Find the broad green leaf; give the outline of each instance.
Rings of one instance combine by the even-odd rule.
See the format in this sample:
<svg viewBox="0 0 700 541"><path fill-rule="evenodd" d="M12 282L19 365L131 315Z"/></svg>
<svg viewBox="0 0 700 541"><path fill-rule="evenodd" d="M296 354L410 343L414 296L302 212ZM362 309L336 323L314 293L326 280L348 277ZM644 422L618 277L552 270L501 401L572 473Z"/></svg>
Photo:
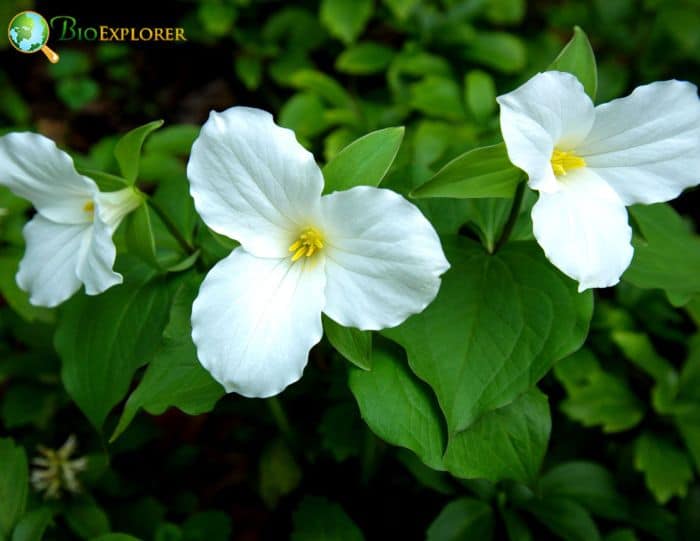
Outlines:
<svg viewBox="0 0 700 541"><path fill-rule="evenodd" d="M532 389L506 406L487 412L465 429L450 434L444 460L445 465L450 473L458 477L487 479L494 482L506 479L527 483L532 482L536 476L545 454L551 428L551 421L547 397L536 389Z"/></svg>
<svg viewBox="0 0 700 541"><path fill-rule="evenodd" d="M464 50L464 54L467 58L504 73L516 73L524 68L527 58L527 51L522 41L517 36L502 32L480 32L471 42L469 46Z"/></svg>
<svg viewBox="0 0 700 541"><path fill-rule="evenodd" d="M586 34L580 27L574 26L574 35L556 58L550 65L548 69L570 73L577 77L592 100L595 99L597 88L597 71L596 62L593 50Z"/></svg>
<svg viewBox="0 0 700 541"><path fill-rule="evenodd" d="M512 198L518 183L524 178L522 172L509 161L504 144L501 144L473 149L459 156L448 163L424 184L416 188L411 192L411 196L416 198L435 197L470 198Z"/></svg>
<svg viewBox="0 0 700 541"><path fill-rule="evenodd" d="M11 541L41 541L46 529L52 521L52 513L50 509L46 507L41 507L25 514L18 523L12 534Z"/></svg>
<svg viewBox="0 0 700 541"><path fill-rule="evenodd" d="M470 541L474 540L485 541L492 539L493 533L493 513L490 505L480 500L469 498L461 498L448 503L427 529L426 541Z"/></svg>
<svg viewBox="0 0 700 541"><path fill-rule="evenodd" d="M429 389L412 374L404 361L392 353L379 349L374 350L372 371L366 371L355 368L350 369L349 386L358 403L362 417L376 435L392 444L412 450L430 467L441 470L445 439L444 427L438 407Z"/></svg>
<svg viewBox="0 0 700 541"><path fill-rule="evenodd" d="M150 213L151 212L146 202L143 202L138 208L127 216L126 231L126 239L129 252L140 258L155 268L160 268L157 258L156 251L156 247Z"/></svg>
<svg viewBox="0 0 700 541"><path fill-rule="evenodd" d="M163 278L150 281L129 282L112 288L99 296L76 296L64 306L55 336L55 346L62 360L62 380L67 391L95 427L99 430L111 409L125 397L134 373L137 369L150 361L156 350L168 317L173 286L171 282Z"/></svg>
<svg viewBox="0 0 700 541"><path fill-rule="evenodd" d="M15 277L17 273L22 254L18 249L7 247L2 247L3 253L0 257L0 293L7 304L18 314L24 319L29 322L37 321L48 322L52 322L54 318L54 312L46 308L35 306L30 303L28 293L20 289L16 282Z"/></svg>
<svg viewBox="0 0 700 541"><path fill-rule="evenodd" d="M306 496L293 515L293 530L290 541L363 541L364 537L359 529L347 515L340 505L322 498Z"/></svg>
<svg viewBox="0 0 700 541"><path fill-rule="evenodd" d="M370 331L362 331L358 329L344 327L327 317L323 315L323 323L324 333L334 348L349 361L356 366L365 370L371 370L372 366L372 335Z"/></svg>
<svg viewBox="0 0 700 541"><path fill-rule="evenodd" d="M157 120L138 127L130 131L120 138L114 149L114 154L120 169L122 176L126 179L129 184L134 184L138 176L140 158L143 144L148 135L162 126L164 122L163 120Z"/></svg>
<svg viewBox="0 0 700 541"><path fill-rule="evenodd" d="M197 359L195 347L192 341L190 318L192 303L197 294L200 278L194 277L184 282L175 294L167 325L164 330L162 340L139 385L130 395L118 424L111 438L116 439L127 427L141 408L153 415L163 414L169 407L176 407L190 415L197 415L212 410L217 401L223 396L224 390L201 365Z"/></svg>
<svg viewBox="0 0 700 541"><path fill-rule="evenodd" d="M259 468L259 488L261 498L269 508L275 508L281 498L295 490L298 486L302 478L302 473L287 445L280 439L276 439L264 449L260 457Z"/></svg>
<svg viewBox="0 0 700 541"><path fill-rule="evenodd" d="M340 54L335 63L336 69L341 72L356 75L363 75L372 74L384 70L390 63L395 53L392 49L374 42L364 42L350 47Z"/></svg>
<svg viewBox="0 0 700 541"><path fill-rule="evenodd" d="M611 336L613 340L620 348L627 359L647 373L658 382L663 382L667 380L671 377L675 379L675 371L672 365L665 359L657 354L649 338L646 334L628 331L618 330L613 332Z"/></svg>
<svg viewBox="0 0 700 541"><path fill-rule="evenodd" d="M261 58L247 55L235 59L234 68L239 79L241 80L248 90L254 90L259 87L263 76L263 66Z"/></svg>
<svg viewBox="0 0 700 541"><path fill-rule="evenodd" d="M569 417L588 427L600 425L604 432L612 433L627 430L637 425L644 416L644 405L630 389L625 379L604 371L593 354L588 350L584 349L557 363L554 370L556 377L566 388L568 397L560 403L561 410Z"/></svg>
<svg viewBox="0 0 700 541"><path fill-rule="evenodd" d="M452 477L446 472L434 470L426 465L412 452L406 449L399 449L396 454L396 458L400 461L419 483L428 488L441 494L448 495L455 494L457 485L452 482Z"/></svg>
<svg viewBox="0 0 700 541"><path fill-rule="evenodd" d="M501 508L501 513L509 541L533 541L533 537L526 523L516 511L506 508Z"/></svg>
<svg viewBox="0 0 700 541"><path fill-rule="evenodd" d="M351 108L353 100L350 95L339 83L329 76L322 72L309 69L304 69L295 72L291 77L289 83L296 88L310 91L315 93L332 105L342 108Z"/></svg>
<svg viewBox="0 0 700 541"><path fill-rule="evenodd" d="M547 499L567 498L575 501L587 509L592 514L613 520L623 521L627 519L628 513L627 502L615 488L613 476L603 467L596 463L580 461L563 463L553 468L540 478L539 485L540 493Z"/></svg>
<svg viewBox="0 0 700 541"><path fill-rule="evenodd" d="M324 131L327 127L324 117L324 105L320 98L315 94L310 92L302 92L294 95L282 106L279 115L279 124L284 127L291 129L301 138L312 137Z"/></svg>
<svg viewBox="0 0 700 541"><path fill-rule="evenodd" d="M119 176L104 172L91 169L80 169L79 172L95 181L101 191L109 192L110 191L116 191L126 187L130 184L125 179Z"/></svg>
<svg viewBox="0 0 700 541"><path fill-rule="evenodd" d="M334 36L346 43L351 43L360 35L371 16L373 11L373 0L356 0L349 2L346 0L321 0L320 13L319 17L321 22L329 31Z"/></svg>
<svg viewBox="0 0 700 541"><path fill-rule="evenodd" d="M81 539L90 540L94 538L107 533L110 529L109 519L104 510L99 507L89 499L73 500L65 510L63 515L70 529Z"/></svg>
<svg viewBox="0 0 700 541"><path fill-rule="evenodd" d="M482 121L489 118L494 113L496 106L496 90L494 81L491 75L481 70L472 70L465 75L465 97L467 105L469 109L476 119Z"/></svg>
<svg viewBox="0 0 700 541"><path fill-rule="evenodd" d="M428 75L422 80L411 85L411 106L429 116L451 120L462 120L465 116L465 111L462 102L462 92L458 84L451 78L442 76Z"/></svg>
<svg viewBox="0 0 700 541"><path fill-rule="evenodd" d="M0 538L9 538L11 532L24 513L26 505L29 482L28 462L24 448L15 444L11 438L0 438Z"/></svg>
<svg viewBox="0 0 700 541"><path fill-rule="evenodd" d="M675 495L682 497L686 496L688 485L693 480L693 472L687 456L670 442L664 438L647 432L641 435L635 442L634 457L634 464L636 469L644 473L646 485L660 504L665 504Z"/></svg>
<svg viewBox="0 0 700 541"><path fill-rule="evenodd" d="M79 110L97 98L100 93L100 85L93 79L86 76L71 76L59 80L56 84L56 93L61 100L72 110Z"/></svg>
<svg viewBox="0 0 700 541"><path fill-rule="evenodd" d="M545 498L540 500L534 500L528 503L525 508L531 513L548 529L566 541L597 541L601 539L597 526L587 511L580 504L565 498Z"/></svg>
<svg viewBox="0 0 700 541"><path fill-rule="evenodd" d="M359 185L378 186L391 166L399 150L405 131L403 127L393 127L375 131L361 137L351 143L338 153L323 169L323 174L325 182L324 193L346 190Z"/></svg>
<svg viewBox="0 0 700 541"><path fill-rule="evenodd" d="M630 214L639 228L641 235L633 237L634 257L630 266L624 274L623 279L640 288L659 288L688 300L696 293L700 292L700 237L692 232L689 226L677 212L666 203L647 206L636 205L629 208Z"/></svg>
<svg viewBox="0 0 700 541"><path fill-rule="evenodd" d="M189 124L178 124L165 127L157 131L150 134L144 145L144 153L157 153L181 156L185 157L189 155L192 145L198 135L200 130L200 126Z"/></svg>
<svg viewBox="0 0 700 541"><path fill-rule="evenodd" d="M557 361L579 348L586 336L592 312L592 295L576 293L576 284L553 268L534 242L514 242L491 256L478 244L463 237L445 237L442 243L452 268L444 275L439 295L427 309L396 328L383 331L385 335L401 344L406 349L412 370L434 389L451 433L466 429L487 412L506 406L537 383Z"/></svg>

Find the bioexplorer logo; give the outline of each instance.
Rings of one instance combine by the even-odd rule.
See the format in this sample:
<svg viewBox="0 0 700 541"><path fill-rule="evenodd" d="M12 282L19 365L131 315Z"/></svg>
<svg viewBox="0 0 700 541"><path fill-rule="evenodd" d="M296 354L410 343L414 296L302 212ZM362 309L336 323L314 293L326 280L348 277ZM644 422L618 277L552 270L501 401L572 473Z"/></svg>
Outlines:
<svg viewBox="0 0 700 541"><path fill-rule="evenodd" d="M29 54L40 51L44 53L51 63L59 62L59 55L46 45L52 31L59 41L69 41L76 40L80 41L117 42L182 42L187 41L183 27L117 27L108 25L86 26L81 26L75 17L64 15L53 16L48 24L44 17L33 11L23 11L12 18L8 27L8 36L10 44L19 52Z"/></svg>

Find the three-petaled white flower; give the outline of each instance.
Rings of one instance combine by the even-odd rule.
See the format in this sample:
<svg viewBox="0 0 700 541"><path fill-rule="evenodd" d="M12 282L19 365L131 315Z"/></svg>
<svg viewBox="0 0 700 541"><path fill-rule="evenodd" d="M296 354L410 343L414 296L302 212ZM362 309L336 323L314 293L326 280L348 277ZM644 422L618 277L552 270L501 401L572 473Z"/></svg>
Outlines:
<svg viewBox="0 0 700 541"><path fill-rule="evenodd" d="M122 281L122 276L112 270L116 255L116 249L111 237L125 215L136 208L143 199L132 187L102 194L93 180L78 173L70 156L57 148L54 142L43 136L32 133L11 133L0 138L0 185L7 186L13 193L32 202L38 212L23 230L27 247L16 277L18 285L29 293L31 304L53 307L67 299L84 284L87 295L96 295Z"/></svg>
<svg viewBox="0 0 700 541"><path fill-rule="evenodd" d="M229 391L252 397L273 396L301 377L310 348L322 338L322 311L340 324L370 331L398 325L411 315L422 311L435 297L440 285L440 275L449 268L436 232L416 207L392 191L364 186L322 196L324 178L312 155L298 143L292 131L277 126L268 112L236 106L221 113L212 112L194 144L187 170L197 211L210 228L241 243L229 256L217 263L207 275L194 302L192 314L192 334L201 364Z"/></svg>
<svg viewBox="0 0 700 541"><path fill-rule="evenodd" d="M579 290L615 285L631 261L633 250L626 206L636 203L650 204L674 199L686 188L700 183L700 103L695 85L674 80L654 83L636 88L629 96L595 107L577 79L569 73L545 72L537 75L514 91L499 97L501 128L510 160L528 174L530 187L540 193L532 212L534 235L552 263L569 276L579 282Z"/></svg>

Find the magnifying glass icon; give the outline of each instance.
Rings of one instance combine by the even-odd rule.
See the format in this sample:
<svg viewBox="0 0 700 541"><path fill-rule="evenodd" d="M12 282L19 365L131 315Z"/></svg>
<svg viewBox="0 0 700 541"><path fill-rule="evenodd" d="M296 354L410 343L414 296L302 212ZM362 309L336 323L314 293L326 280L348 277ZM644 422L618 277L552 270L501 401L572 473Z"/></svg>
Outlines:
<svg viewBox="0 0 700 541"><path fill-rule="evenodd" d="M10 44L19 52L27 54L32 54L41 50L51 63L57 63L60 56L45 44L48 42L50 31L49 25L44 17L33 11L24 11L14 16L10 22L8 29L8 36Z"/></svg>

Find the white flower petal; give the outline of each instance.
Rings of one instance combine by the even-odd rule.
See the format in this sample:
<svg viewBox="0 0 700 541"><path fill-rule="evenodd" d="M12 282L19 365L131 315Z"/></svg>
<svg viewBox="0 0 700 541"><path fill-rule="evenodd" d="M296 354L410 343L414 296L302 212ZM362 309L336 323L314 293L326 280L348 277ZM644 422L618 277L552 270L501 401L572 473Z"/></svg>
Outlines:
<svg viewBox="0 0 700 541"><path fill-rule="evenodd" d="M637 203L648 204L667 201L676 197L686 188L700 183L700 104L696 86L690 83L672 80L654 83L636 88L629 96L598 106L595 111L595 122L587 138L577 151L585 160L588 166L613 187L626 205Z"/></svg>
<svg viewBox="0 0 700 541"><path fill-rule="evenodd" d="M552 153L555 147L561 150L571 150L586 137L594 121L594 107L579 81L571 74L555 71L548 71L536 75L514 91L497 98L500 108L500 124L510 161L528 174L530 188L543 191L557 191L559 186L550 163Z"/></svg>
<svg viewBox="0 0 700 541"><path fill-rule="evenodd" d="M112 233L116 230L125 216L134 210L143 203L143 196L131 187L111 192L99 192L96 197L97 207L96 212Z"/></svg>
<svg viewBox="0 0 700 541"><path fill-rule="evenodd" d="M187 170L195 206L205 222L213 230L236 240L251 254L263 257L284 257L289 246L296 238L300 227L308 226L307 220L316 216L318 203L323 187L322 174L312 155L298 143L292 131L276 126L270 114L262 110L243 107L233 107L221 113L212 112L193 146Z"/></svg>
<svg viewBox="0 0 700 541"><path fill-rule="evenodd" d="M52 140L38 134L30 133L10 133L0 138L0 185L8 186L13 193L30 201L42 215L55 222L70 224L88 223L92 220L90 215L85 211L84 206L97 192L97 187L94 181L77 173L70 156L58 148Z"/></svg>
<svg viewBox="0 0 700 541"><path fill-rule="evenodd" d="M76 274L85 286L85 292L89 295L96 295L101 293L113 286L123 282L122 275L112 270L116 257L116 248L112 240L112 229L96 214L93 226L88 228L83 238L77 263Z"/></svg>
<svg viewBox="0 0 700 541"><path fill-rule="evenodd" d="M30 294L30 303L40 306L54 307L72 296L80 287L81 283L76 273L76 269L84 236L93 227L88 224L59 224L51 221L38 213L24 228L23 232L26 243L25 255L20 263L16 279L19 286Z"/></svg>
<svg viewBox="0 0 700 541"><path fill-rule="evenodd" d="M286 387L300 378L308 359L309 350L322 338L321 310L323 306L325 281L323 257L303 258L293 264L290 257L282 259L257 258L239 247L229 256L215 265L207 275L193 304L192 317L192 335L200 362L229 392L235 392L248 397L268 397L279 393Z"/></svg>
<svg viewBox="0 0 700 541"><path fill-rule="evenodd" d="M553 193L541 193L532 211L533 233L549 260L565 274L579 282L579 291L615 285L631 261L633 253L631 242L632 231L629 225L626 209L616 192L594 173L585 167L568 173L560 191Z"/></svg>
<svg viewBox="0 0 700 541"><path fill-rule="evenodd" d="M413 314L419 313L435 298L440 286L440 277L449 267L437 235L432 226L416 207L399 195L388 190L359 186L347 191L335 192L320 199L326 247L322 250L326 258L326 304L323 312L340 324L366 330L374 330L396 326Z"/></svg>

